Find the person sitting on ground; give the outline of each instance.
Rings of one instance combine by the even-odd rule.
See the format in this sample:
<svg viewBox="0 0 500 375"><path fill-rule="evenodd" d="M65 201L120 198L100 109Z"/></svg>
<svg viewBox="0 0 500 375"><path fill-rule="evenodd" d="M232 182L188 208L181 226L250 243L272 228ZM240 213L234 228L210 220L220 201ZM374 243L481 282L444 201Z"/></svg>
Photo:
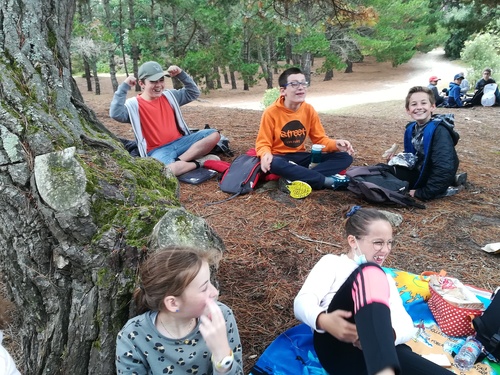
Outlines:
<svg viewBox="0 0 500 375"><path fill-rule="evenodd" d="M427 87L433 92L435 99L436 106L440 106L444 101L444 97L441 96L438 90L437 86L438 82L440 79L436 76L431 76L429 79L429 84Z"/></svg>
<svg viewBox="0 0 500 375"><path fill-rule="evenodd" d="M492 71L490 68L485 68L482 74L482 78L476 83L475 88L476 92L483 92L484 88L487 84L496 84L496 81L491 77ZM495 95L496 100L496 104L500 106L500 92L497 85L494 95Z"/></svg>
<svg viewBox="0 0 500 375"><path fill-rule="evenodd" d="M200 92L194 80L176 65L168 67L167 73L172 77L177 77L184 85L183 89L170 90L165 88L165 74L160 64L151 60L141 65L138 72L138 81L143 93L126 100L128 91L136 85L136 77L128 76L114 94L109 113L111 118L123 123L131 123L141 157L150 156L164 163L177 176L203 166L205 160L219 160L217 155L208 155L220 139L220 135L216 129L204 129L191 133L182 115L180 107L191 102L199 96Z"/></svg>
<svg viewBox="0 0 500 375"><path fill-rule="evenodd" d="M445 103L445 107L450 108L455 108L462 107L463 105L461 97L460 85L464 77L460 74L456 74L454 77L454 81L450 82Z"/></svg>
<svg viewBox="0 0 500 375"><path fill-rule="evenodd" d="M347 214L344 230L349 250L347 254L339 255L330 254L324 255L312 269L294 301L295 317L313 329L314 348L322 366L329 374L336 375L368 374L447 375L452 373L415 353L405 344L417 334L412 319L405 309L394 280L382 270L382 265L394 246L392 224L381 211L354 206Z"/></svg>
<svg viewBox="0 0 500 375"><path fill-rule="evenodd" d="M17 369L13 358L12 357L2 344L3 338L3 331L6 327L9 322L9 311L12 304L6 299L2 296L0 296L0 374L5 375L20 375L20 373Z"/></svg>
<svg viewBox="0 0 500 375"><path fill-rule="evenodd" d="M346 169L352 162L353 147L349 141L341 139L333 140L326 135L318 114L312 106L305 102L308 84L300 68L294 67L285 70L279 77L280 96L274 103L265 110L262 116L256 142L256 152L261 160L261 168L263 172L270 172L280 176L288 181L301 181L307 183L314 189L320 189L327 188L336 189L347 185L348 179L343 176L334 176ZM323 145L322 162L310 169L311 153L305 151L305 143L308 136L314 144Z"/></svg>
<svg viewBox="0 0 500 375"><path fill-rule="evenodd" d="M460 90L462 97L466 97L467 95L467 93L470 89L470 85L469 81L465 78L465 76L464 72L459 72L458 75L460 75L464 77L462 80L460 84Z"/></svg>
<svg viewBox="0 0 500 375"><path fill-rule="evenodd" d="M215 264L220 256L220 252L213 250L175 247L156 250L141 265L139 275L140 283L134 292L134 299L139 315L129 320L118 334L116 349L116 362L117 374L150 374L154 375L167 374L212 374L243 375L242 352L240 339L234 315L231 309L217 300L219 292L211 283L210 265Z"/></svg>
<svg viewBox="0 0 500 375"><path fill-rule="evenodd" d="M392 165L392 173L401 180L409 182L410 195L422 200L430 200L444 196L450 185L461 185L465 184L466 173L456 175L460 163L455 148L460 136L454 129L454 120L453 115L432 115L435 108L434 94L426 87L416 86L410 89L405 100L406 112L414 120L407 125L404 136L404 153L413 155L414 163L408 166ZM391 166L391 159L396 155L389 153L387 160Z"/></svg>

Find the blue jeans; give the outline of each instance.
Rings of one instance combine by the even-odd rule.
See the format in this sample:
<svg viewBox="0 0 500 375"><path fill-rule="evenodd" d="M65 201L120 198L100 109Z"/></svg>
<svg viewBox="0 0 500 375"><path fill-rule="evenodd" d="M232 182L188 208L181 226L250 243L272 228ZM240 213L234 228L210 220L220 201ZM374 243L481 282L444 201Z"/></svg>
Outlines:
<svg viewBox="0 0 500 375"><path fill-rule="evenodd" d="M158 160L167 165L173 163L175 160L177 158L184 153L195 143L218 131L215 129L204 129L193 133L189 135L183 136L176 140L152 150L147 155Z"/></svg>
<svg viewBox="0 0 500 375"><path fill-rule="evenodd" d="M324 188L325 177L328 177L338 173L350 166L353 160L352 156L345 152L322 153L322 162L311 169L308 168L311 160L311 153L307 152L297 152L288 154L274 155L271 164L270 172L291 181L299 180L308 183L314 189L318 190Z"/></svg>

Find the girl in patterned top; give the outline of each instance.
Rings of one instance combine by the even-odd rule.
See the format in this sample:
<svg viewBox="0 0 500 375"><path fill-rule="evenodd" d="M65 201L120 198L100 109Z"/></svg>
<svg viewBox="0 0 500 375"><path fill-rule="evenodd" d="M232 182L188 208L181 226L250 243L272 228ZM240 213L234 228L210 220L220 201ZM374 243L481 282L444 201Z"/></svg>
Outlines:
<svg viewBox="0 0 500 375"><path fill-rule="evenodd" d="M201 250L190 248L167 248L152 253L140 268L140 286L134 291L134 299L139 315L129 320L118 334L116 353L117 374L239 374L243 374L241 345L237 327L232 310L216 300L219 293L210 280L210 266L218 263L220 253L215 250Z"/></svg>

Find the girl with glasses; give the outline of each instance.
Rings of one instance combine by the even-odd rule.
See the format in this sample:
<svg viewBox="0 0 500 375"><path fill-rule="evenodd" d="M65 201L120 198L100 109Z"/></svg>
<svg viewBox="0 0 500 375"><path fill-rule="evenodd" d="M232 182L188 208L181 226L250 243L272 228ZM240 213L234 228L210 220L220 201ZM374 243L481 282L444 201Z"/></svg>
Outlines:
<svg viewBox="0 0 500 375"><path fill-rule="evenodd" d="M321 258L311 271L294 301L295 316L314 330L314 347L321 365L328 373L338 375L366 374L445 375L451 372L415 354L405 343L415 336L416 331L412 319L405 310L394 281L381 267L393 248L394 242L391 224L386 216L378 210L361 208L355 205L347 214L345 225L345 233L348 250L346 254L340 255L328 254Z"/></svg>

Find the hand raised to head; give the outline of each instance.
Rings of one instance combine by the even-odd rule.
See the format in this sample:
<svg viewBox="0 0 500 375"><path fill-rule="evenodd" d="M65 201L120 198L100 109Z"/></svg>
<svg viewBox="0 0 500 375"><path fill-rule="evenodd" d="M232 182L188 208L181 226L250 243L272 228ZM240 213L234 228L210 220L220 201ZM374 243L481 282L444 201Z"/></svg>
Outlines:
<svg viewBox="0 0 500 375"><path fill-rule="evenodd" d="M175 77L176 76L182 72L182 69L175 65L171 65L167 70L167 72L171 77Z"/></svg>

